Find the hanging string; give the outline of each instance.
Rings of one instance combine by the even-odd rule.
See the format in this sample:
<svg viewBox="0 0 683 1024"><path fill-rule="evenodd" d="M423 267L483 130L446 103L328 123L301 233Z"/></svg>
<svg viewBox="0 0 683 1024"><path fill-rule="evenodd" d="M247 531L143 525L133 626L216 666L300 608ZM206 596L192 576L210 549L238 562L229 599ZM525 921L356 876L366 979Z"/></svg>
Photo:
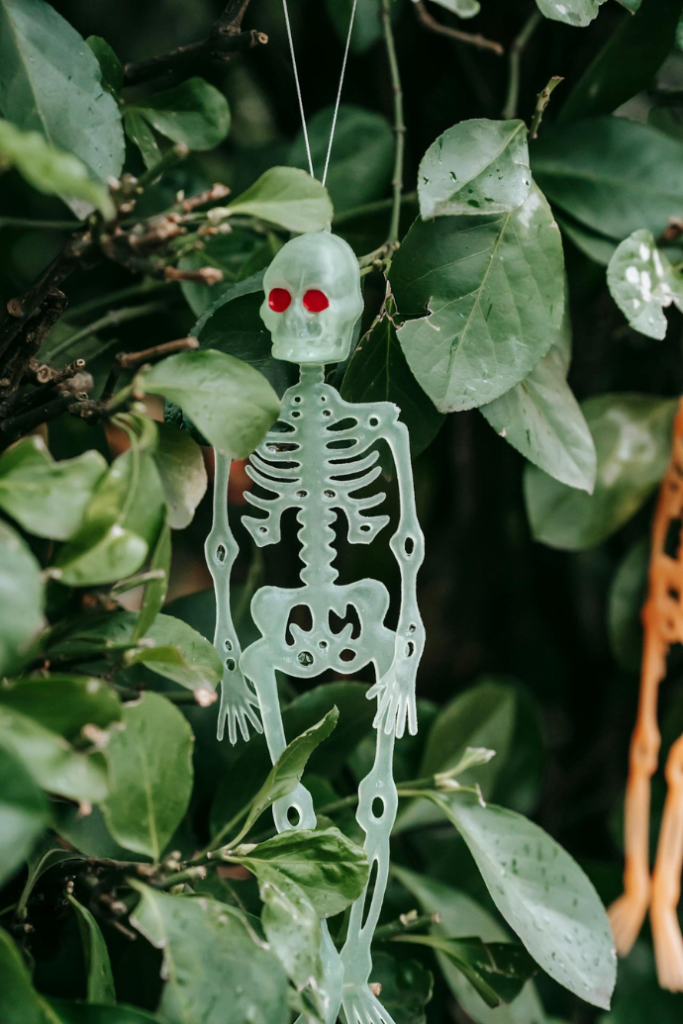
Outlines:
<svg viewBox="0 0 683 1024"><path fill-rule="evenodd" d="M349 55L352 32L358 0L353 0L349 26L343 59L326 156L321 184L325 185L328 171L333 141L337 122L344 79ZM288 8L287 0L283 0L284 15L294 74L305 145L310 174L315 177L308 131L303 104L303 100L294 48L292 32Z"/></svg>

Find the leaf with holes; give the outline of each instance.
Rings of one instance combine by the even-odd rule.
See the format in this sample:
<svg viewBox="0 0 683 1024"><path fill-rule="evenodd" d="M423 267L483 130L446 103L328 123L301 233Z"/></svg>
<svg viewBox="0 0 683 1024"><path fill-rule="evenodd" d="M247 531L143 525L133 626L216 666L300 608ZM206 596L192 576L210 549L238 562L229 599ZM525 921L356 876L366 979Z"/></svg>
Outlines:
<svg viewBox="0 0 683 1024"><path fill-rule="evenodd" d="M615 301L633 328L646 336L661 340L666 336L667 322L663 310L673 304L680 310L683 306L683 278L677 273L664 253L660 252L651 231L640 230L633 233L618 246L609 263L607 274L609 289Z"/></svg>

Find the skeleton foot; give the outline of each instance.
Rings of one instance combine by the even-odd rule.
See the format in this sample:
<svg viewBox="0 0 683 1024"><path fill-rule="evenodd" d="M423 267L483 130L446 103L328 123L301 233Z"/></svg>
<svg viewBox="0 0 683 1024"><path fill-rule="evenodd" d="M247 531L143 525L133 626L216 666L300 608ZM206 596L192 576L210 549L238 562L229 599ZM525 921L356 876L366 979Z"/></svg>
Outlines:
<svg viewBox="0 0 683 1024"><path fill-rule="evenodd" d="M630 952L641 929L646 915L649 903L648 891L643 892L627 892L611 905L608 911L608 915L614 938L616 949L619 956L624 957Z"/></svg>
<svg viewBox="0 0 683 1024"><path fill-rule="evenodd" d="M394 1024L393 1018L373 994L368 987L354 989L343 995L343 1008L346 1024Z"/></svg>

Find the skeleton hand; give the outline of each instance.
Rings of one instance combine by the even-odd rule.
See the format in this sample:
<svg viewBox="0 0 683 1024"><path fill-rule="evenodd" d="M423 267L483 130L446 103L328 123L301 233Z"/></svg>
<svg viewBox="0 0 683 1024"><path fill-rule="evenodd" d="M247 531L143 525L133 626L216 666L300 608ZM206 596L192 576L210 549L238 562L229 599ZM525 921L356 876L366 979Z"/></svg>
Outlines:
<svg viewBox="0 0 683 1024"><path fill-rule="evenodd" d="M404 735L407 720L409 733L414 736L417 732L417 720L415 682L416 669L418 660L415 642L397 643L401 650L396 652L389 671L369 689L366 695L368 699L379 698L377 710L372 726L378 729L384 728L385 733L389 734L393 731L398 739Z"/></svg>
<svg viewBox="0 0 683 1024"><path fill-rule="evenodd" d="M259 705L257 696L251 688L237 665L231 670L226 668L221 683L221 695L218 722L218 740L223 741L226 721L228 728L228 736L231 744L235 745L237 738L237 727L238 725L244 741L249 741L249 722L255 732L261 734L263 730L259 715Z"/></svg>

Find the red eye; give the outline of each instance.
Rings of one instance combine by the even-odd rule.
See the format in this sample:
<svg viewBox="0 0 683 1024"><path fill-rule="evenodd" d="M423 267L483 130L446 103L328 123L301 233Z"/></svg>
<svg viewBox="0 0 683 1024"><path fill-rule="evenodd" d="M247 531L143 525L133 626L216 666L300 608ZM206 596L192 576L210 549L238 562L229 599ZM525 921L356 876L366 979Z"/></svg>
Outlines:
<svg viewBox="0 0 683 1024"><path fill-rule="evenodd" d="M291 295L285 288L275 288L270 291L268 298L268 304L270 309L277 313L281 313L287 310L291 302Z"/></svg>
<svg viewBox="0 0 683 1024"><path fill-rule="evenodd" d="M306 309L313 313L319 313L325 310L329 307L329 301L325 294L319 290L313 289L307 291L303 297L303 304Z"/></svg>

